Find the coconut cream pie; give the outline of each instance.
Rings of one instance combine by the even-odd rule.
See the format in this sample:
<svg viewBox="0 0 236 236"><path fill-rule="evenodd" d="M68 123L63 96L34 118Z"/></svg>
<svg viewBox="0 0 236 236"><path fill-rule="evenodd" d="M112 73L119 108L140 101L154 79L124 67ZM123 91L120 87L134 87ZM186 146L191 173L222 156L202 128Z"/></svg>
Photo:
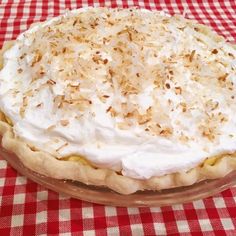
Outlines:
<svg viewBox="0 0 236 236"><path fill-rule="evenodd" d="M87 184L106 186L120 193L127 194L146 189L155 190L190 185L205 179L221 178L236 167L236 51L234 47L208 28L178 16L169 16L163 13L137 9L86 8L68 12L64 15L33 26L21 35L13 42L6 44L2 51L2 68L0 74L0 105L1 115L0 130L3 137L2 144L4 148L15 153L26 166L41 174L59 179L77 180Z"/></svg>

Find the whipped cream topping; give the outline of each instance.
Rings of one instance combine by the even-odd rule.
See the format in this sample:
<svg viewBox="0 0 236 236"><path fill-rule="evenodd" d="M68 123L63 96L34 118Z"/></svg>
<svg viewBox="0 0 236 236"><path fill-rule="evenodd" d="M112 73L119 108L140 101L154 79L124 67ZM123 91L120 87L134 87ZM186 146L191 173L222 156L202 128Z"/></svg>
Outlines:
<svg viewBox="0 0 236 236"><path fill-rule="evenodd" d="M205 158L226 153L236 152L236 89L236 50L229 44L215 35L215 39L196 24L177 16L169 17L162 13L135 9L125 9L87 8L72 11L32 27L18 37L13 47L4 53L4 66L0 73L0 109L12 120L14 133L30 145L47 152L59 159L72 155L81 155L95 166L112 169L132 178L144 179L189 169L201 163Z"/></svg>

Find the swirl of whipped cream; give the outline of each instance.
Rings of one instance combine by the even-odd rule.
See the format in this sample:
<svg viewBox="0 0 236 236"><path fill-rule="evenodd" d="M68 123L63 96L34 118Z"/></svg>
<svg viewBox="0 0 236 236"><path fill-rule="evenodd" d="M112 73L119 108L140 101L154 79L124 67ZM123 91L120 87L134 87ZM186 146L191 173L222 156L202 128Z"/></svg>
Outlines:
<svg viewBox="0 0 236 236"><path fill-rule="evenodd" d="M34 26L19 36L14 46L4 53L4 66L0 73L0 108L12 121L15 135L36 148L52 154L59 159L73 155L81 155L95 166L112 169L132 178L144 179L189 169L201 163L205 158L226 153L236 152L236 102L236 92L235 88L236 72L235 64L236 52L234 48L214 34L204 31L200 26L180 17L169 17L162 13L133 9L125 9L88 8L73 11Z"/></svg>

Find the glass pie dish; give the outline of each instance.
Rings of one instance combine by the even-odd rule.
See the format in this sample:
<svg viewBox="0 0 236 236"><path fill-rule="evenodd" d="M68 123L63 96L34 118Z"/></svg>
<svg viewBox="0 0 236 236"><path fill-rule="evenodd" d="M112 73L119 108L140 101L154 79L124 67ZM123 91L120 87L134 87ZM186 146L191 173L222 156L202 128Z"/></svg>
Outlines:
<svg viewBox="0 0 236 236"><path fill-rule="evenodd" d="M154 207L170 205L183 203L208 197L216 194L236 184L236 171L233 171L227 175L225 177L213 180L207 180L185 187L181 187L156 191L141 191L128 195L123 195L108 189L109 188L98 187L90 185L86 185L77 181L63 180L55 179L41 175L25 167L16 155L7 151L1 146L0 149L0 155L15 169L20 173L35 182L49 189L64 195L74 198L90 202L112 206L135 207Z"/></svg>

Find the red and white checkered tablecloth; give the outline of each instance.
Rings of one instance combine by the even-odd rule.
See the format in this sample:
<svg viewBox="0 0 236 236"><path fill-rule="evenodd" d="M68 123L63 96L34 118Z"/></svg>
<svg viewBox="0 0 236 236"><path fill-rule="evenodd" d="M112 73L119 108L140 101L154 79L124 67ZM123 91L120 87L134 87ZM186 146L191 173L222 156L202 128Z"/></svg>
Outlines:
<svg viewBox="0 0 236 236"><path fill-rule="evenodd" d="M0 156L0 235L72 235L171 235L236 235L236 186L213 197L188 203L164 207L141 208L110 207L90 203L61 196L29 180L17 173ZM80 1L68 0L41 1L37 0L0 0L0 47L5 40L14 39L21 32L27 29L32 22L42 21L50 17L61 14L67 9L73 9L90 5L98 6L121 7L136 6L156 10L163 10L171 14L176 13L182 15L185 11L186 16L213 27L218 33L224 36L230 41L236 41L236 0L186 1L174 0L159 1L115 0L106 1L100 0L84 0Z"/></svg>

